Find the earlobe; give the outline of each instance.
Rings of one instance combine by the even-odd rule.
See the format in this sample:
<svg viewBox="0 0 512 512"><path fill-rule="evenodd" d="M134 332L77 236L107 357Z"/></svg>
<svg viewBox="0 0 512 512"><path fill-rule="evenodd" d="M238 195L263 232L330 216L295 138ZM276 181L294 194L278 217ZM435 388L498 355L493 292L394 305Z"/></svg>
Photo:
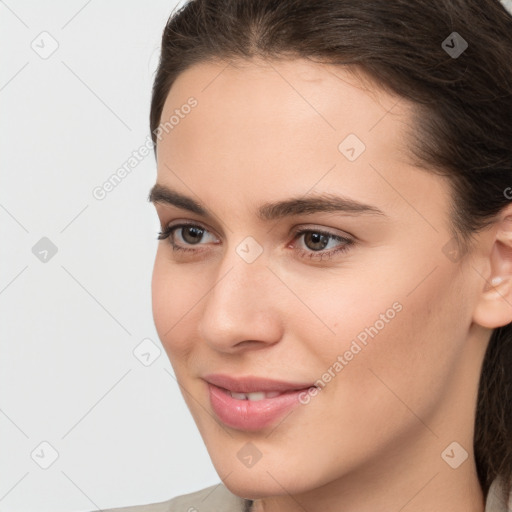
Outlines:
<svg viewBox="0 0 512 512"><path fill-rule="evenodd" d="M492 279L502 279L501 283L493 286L491 279L490 287L486 284L476 308L475 309L473 318L474 322L484 327L492 329L506 325L512 321L512 289L510 279L504 279L500 277Z"/></svg>
<svg viewBox="0 0 512 512"><path fill-rule="evenodd" d="M494 226L495 235L488 258L487 266L489 270L488 276L480 275L485 281L481 294L474 310L473 321L481 326L492 329L506 325L512 322L512 222L511 207L507 207L499 217Z"/></svg>

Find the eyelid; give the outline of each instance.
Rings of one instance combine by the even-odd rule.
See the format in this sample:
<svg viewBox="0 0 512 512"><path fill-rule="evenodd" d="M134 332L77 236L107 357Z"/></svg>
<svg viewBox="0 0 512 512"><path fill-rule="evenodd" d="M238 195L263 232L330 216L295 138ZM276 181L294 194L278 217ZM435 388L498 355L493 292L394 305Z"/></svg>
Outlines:
<svg viewBox="0 0 512 512"><path fill-rule="evenodd" d="M356 241L357 239L355 236L345 231L339 230L335 228L331 228L319 225L309 225L300 225L294 228L291 233L294 237L298 234L305 231L310 231L322 233L329 236L343 238L341 239Z"/></svg>
<svg viewBox="0 0 512 512"><path fill-rule="evenodd" d="M169 231L177 227L190 226L198 227L209 233L213 235L218 239L221 238L217 234L215 229L212 228L207 224L201 221L191 220L183 220L177 219L167 223L161 223L161 227L162 231Z"/></svg>
<svg viewBox="0 0 512 512"><path fill-rule="evenodd" d="M307 224L308 225L303 225L295 226L290 232L288 236L292 236L294 241L299 233L300 235L305 231L313 231L321 233L334 238L338 237L342 239L342 240L355 242L358 238L353 235L344 231L339 231L334 228L328 228L324 226ZM203 222L194 220L183 220L177 219L168 223L161 223L161 228L163 232L172 230L174 228L190 225L199 227L213 235L218 239L220 238L212 228Z"/></svg>
<svg viewBox="0 0 512 512"><path fill-rule="evenodd" d="M216 216L211 218L179 207L172 204L157 201L153 203L157 215L160 221L161 226L164 230L170 223L175 221L180 222L197 222L198 225L206 226L209 231L220 233L222 232L224 227L229 229L220 217ZM167 222L166 219L173 219Z"/></svg>

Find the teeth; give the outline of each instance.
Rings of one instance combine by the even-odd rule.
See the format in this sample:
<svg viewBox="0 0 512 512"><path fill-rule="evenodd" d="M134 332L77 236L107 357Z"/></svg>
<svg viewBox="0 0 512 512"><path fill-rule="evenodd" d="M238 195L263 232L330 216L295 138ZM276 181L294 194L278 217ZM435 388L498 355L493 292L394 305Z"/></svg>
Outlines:
<svg viewBox="0 0 512 512"><path fill-rule="evenodd" d="M242 393L230 392L231 396L236 399L240 400L244 400L257 401L262 400L266 398L273 398L280 395L282 393L275 391L277 392L262 392Z"/></svg>
<svg viewBox="0 0 512 512"><path fill-rule="evenodd" d="M248 393L246 394L247 398L247 400L251 401L255 401L264 400L262 399L266 398L266 394L263 392L251 392L253 393Z"/></svg>
<svg viewBox="0 0 512 512"><path fill-rule="evenodd" d="M242 393L239 393L231 392L231 396L236 399L240 400L244 400L246 399L246 395Z"/></svg>

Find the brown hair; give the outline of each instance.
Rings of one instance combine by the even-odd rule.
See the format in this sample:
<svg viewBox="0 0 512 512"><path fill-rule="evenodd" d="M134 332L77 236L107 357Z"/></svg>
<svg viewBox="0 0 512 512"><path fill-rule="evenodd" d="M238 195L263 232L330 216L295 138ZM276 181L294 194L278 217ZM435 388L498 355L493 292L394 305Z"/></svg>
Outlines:
<svg viewBox="0 0 512 512"><path fill-rule="evenodd" d="M490 224L511 199L504 191L512 184L512 17L497 0L191 0L170 16L163 34L160 61L154 82L150 116L150 127L156 152L156 133L168 93L178 75L193 64L213 59L234 60L262 57L267 59L302 58L348 66L358 70L380 87L413 103L415 116L410 148L419 165L449 177L453 194L452 233L463 254L467 252L474 233ZM480 378L475 423L474 450L479 480L486 497L492 480L499 476L504 480L504 489L508 494L512 481L512 323L494 330L487 349ZM455 45L452 32L459 33L469 46L459 55L450 54L449 49Z"/></svg>

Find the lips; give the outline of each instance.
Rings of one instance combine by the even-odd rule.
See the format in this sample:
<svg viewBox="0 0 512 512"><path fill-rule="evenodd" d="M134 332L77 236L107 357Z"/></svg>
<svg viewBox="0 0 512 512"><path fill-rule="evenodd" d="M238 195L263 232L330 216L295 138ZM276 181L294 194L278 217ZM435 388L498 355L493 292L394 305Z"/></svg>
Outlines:
<svg viewBox="0 0 512 512"><path fill-rule="evenodd" d="M219 420L226 425L239 430L254 431L268 427L275 423L286 413L300 404L298 398L300 393L314 386L314 384L301 382L287 382L250 376L235 378L225 375L216 374L203 377L208 385L209 396L212 409Z"/></svg>

